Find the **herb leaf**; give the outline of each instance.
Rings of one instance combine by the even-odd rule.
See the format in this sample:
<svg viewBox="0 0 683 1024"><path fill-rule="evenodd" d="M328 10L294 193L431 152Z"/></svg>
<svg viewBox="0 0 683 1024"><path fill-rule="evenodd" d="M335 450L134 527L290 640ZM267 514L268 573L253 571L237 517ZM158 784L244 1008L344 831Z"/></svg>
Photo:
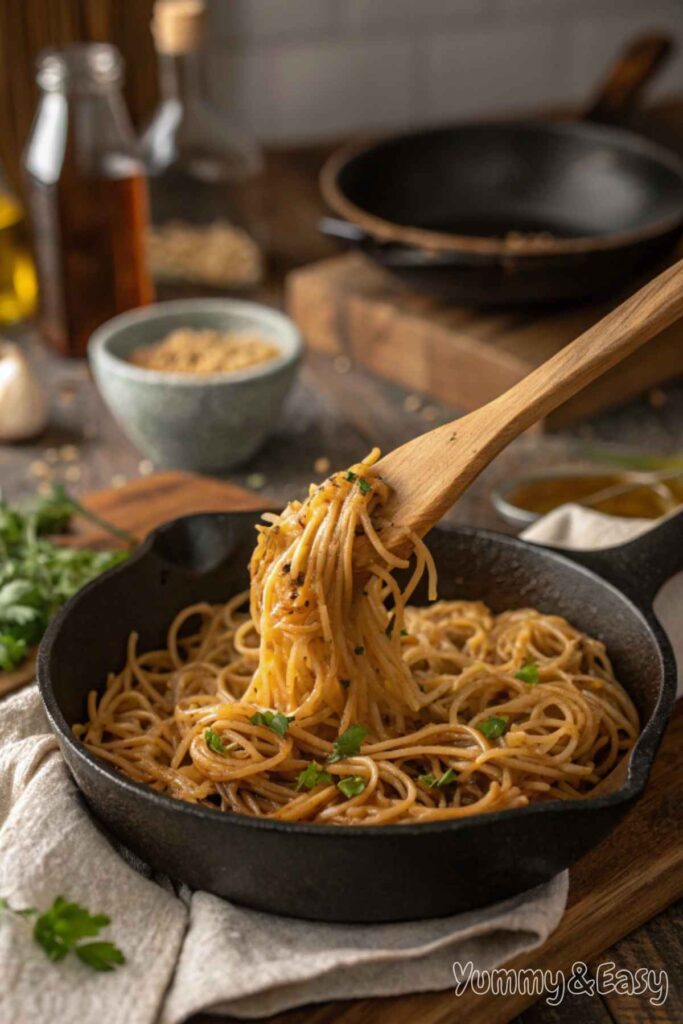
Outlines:
<svg viewBox="0 0 683 1024"><path fill-rule="evenodd" d="M119 948L112 943L105 941L96 942L77 945L74 951L81 961L97 971L105 972L114 970L117 966L125 963L125 957Z"/></svg>
<svg viewBox="0 0 683 1024"><path fill-rule="evenodd" d="M360 724L350 726L344 733L343 732L333 744L333 753L328 756L327 763L337 763L345 758L358 755L362 743L368 732L367 726Z"/></svg>
<svg viewBox="0 0 683 1024"><path fill-rule="evenodd" d="M350 470L349 470L344 474L344 479L348 481L353 483L358 479L358 475Z"/></svg>
<svg viewBox="0 0 683 1024"><path fill-rule="evenodd" d="M438 778L431 773L418 776L418 781L429 788L443 788L457 780L456 772L451 768L449 768Z"/></svg>
<svg viewBox="0 0 683 1024"><path fill-rule="evenodd" d="M361 494L365 495L369 493L372 489L371 485L368 481L361 477L362 478L358 478L358 486Z"/></svg>
<svg viewBox="0 0 683 1024"><path fill-rule="evenodd" d="M354 654L357 655L362 655L365 653L365 649L363 645L357 645L354 649Z"/></svg>
<svg viewBox="0 0 683 1024"><path fill-rule="evenodd" d="M33 937L51 961L60 962L72 951L87 965L98 971L108 971L125 962L125 957L119 948L109 942L80 943L80 939L97 936L102 928L110 923L109 916L102 914L92 914L85 908L76 903L67 901L59 895L53 902L52 906L37 917L33 929ZM13 911L5 897L0 897L0 910L7 910L21 917L30 917L39 913L31 907Z"/></svg>
<svg viewBox="0 0 683 1024"><path fill-rule="evenodd" d="M341 779L337 784L337 788L348 798L351 798L361 794L366 787L366 781L360 776L350 776Z"/></svg>
<svg viewBox="0 0 683 1024"><path fill-rule="evenodd" d="M204 733L204 738L209 748L214 752L218 754L226 754L226 748L221 737L217 732L210 728L207 728Z"/></svg>
<svg viewBox="0 0 683 1024"><path fill-rule="evenodd" d="M306 789L311 789L322 783L327 784L334 782L331 774L326 771L315 762L311 762L305 769L300 772L297 778L297 790Z"/></svg>
<svg viewBox="0 0 683 1024"><path fill-rule="evenodd" d="M539 669L538 664L532 661L524 664L515 674L515 678L532 685L538 684L540 680Z"/></svg>
<svg viewBox="0 0 683 1024"><path fill-rule="evenodd" d="M258 726L264 726L270 729L281 737L284 737L288 729L290 723L294 720L294 716L287 716L280 712L275 712L268 710L264 712L256 712L250 719L251 724Z"/></svg>
<svg viewBox="0 0 683 1024"><path fill-rule="evenodd" d="M92 915L84 908L76 903L70 903L60 896L55 899L51 907L37 918L32 935L52 961L61 961L80 939L98 935L101 928L109 924L109 918L105 915Z"/></svg>
<svg viewBox="0 0 683 1024"><path fill-rule="evenodd" d="M25 660L27 651L27 644L25 640L15 637L10 633L4 633L0 635L0 670L6 671L10 671L17 667Z"/></svg>
<svg viewBox="0 0 683 1024"><path fill-rule="evenodd" d="M39 642L50 620L62 604L95 576L117 564L128 555L125 551L102 551L58 546L46 538L47 534L64 531L75 514L92 516L60 487L55 487L50 495L19 508L0 501L0 671L10 671L20 665L29 654L29 648ZM122 532L98 519L99 524L118 536Z"/></svg>
<svg viewBox="0 0 683 1024"><path fill-rule="evenodd" d="M506 716L498 716L492 715L487 719L477 724L477 728L483 735L489 739L496 739L504 735L508 728L510 719Z"/></svg>

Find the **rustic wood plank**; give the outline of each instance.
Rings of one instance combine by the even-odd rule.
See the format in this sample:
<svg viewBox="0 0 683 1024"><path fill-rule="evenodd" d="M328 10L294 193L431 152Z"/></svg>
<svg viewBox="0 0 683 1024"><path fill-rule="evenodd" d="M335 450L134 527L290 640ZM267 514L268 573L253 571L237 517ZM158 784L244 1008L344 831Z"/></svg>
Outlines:
<svg viewBox="0 0 683 1024"><path fill-rule="evenodd" d="M324 354L347 356L381 377L412 390L422 391L453 407L472 411L513 385L607 313L620 299L551 312L522 312L476 311L448 306L438 300L415 294L365 257L355 253L328 259L290 273L287 284L287 305L311 349ZM552 430L621 402L683 372L683 325L674 325L544 419L546 427Z"/></svg>
<svg viewBox="0 0 683 1024"><path fill-rule="evenodd" d="M613 1019L619 1024L666 1024L683 1018L683 900L678 900L666 914L659 914L645 928L641 928L606 951L600 958L602 962L614 962L617 968L634 972L643 968L659 972L666 971L668 983L668 992L666 1000L661 1006L652 1005L649 1000L640 996L611 993L603 997Z"/></svg>
<svg viewBox="0 0 683 1024"><path fill-rule="evenodd" d="M83 502L85 507L141 540L153 529L173 518L195 513L258 510L271 504L267 498L230 483L192 473L173 470L142 477L118 488L107 488L86 496ZM86 520L78 520L78 538L84 544L99 545L112 542L111 535L98 525Z"/></svg>

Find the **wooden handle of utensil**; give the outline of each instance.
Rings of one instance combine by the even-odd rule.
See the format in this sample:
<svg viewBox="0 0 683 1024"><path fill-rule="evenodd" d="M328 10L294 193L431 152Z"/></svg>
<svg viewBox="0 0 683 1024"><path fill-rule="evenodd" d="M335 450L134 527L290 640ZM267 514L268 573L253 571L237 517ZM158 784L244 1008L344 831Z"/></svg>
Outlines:
<svg viewBox="0 0 683 1024"><path fill-rule="evenodd" d="M389 453L377 464L379 472L392 491L384 510L383 540L389 547L398 549L405 541L406 527L421 536L436 523L463 491L507 444L535 422L569 399L585 386L683 315L683 259L665 271L575 340L498 398L461 418L421 435Z"/></svg>
<svg viewBox="0 0 683 1024"><path fill-rule="evenodd" d="M600 123L613 123L623 120L633 108L643 87L660 69L666 63L674 48L673 40L666 35L653 33L639 37L621 54L587 110L583 113L583 119Z"/></svg>
<svg viewBox="0 0 683 1024"><path fill-rule="evenodd" d="M493 424L502 427L501 416L512 437L516 435L563 403L589 383L683 316L683 259L663 272L636 293L506 392L479 411L489 413Z"/></svg>

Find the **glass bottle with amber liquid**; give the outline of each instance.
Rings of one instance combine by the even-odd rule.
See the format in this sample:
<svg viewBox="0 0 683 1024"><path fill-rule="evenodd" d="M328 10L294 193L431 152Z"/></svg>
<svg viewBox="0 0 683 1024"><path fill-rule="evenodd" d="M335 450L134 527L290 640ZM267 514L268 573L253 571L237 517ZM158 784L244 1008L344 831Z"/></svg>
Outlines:
<svg viewBox="0 0 683 1024"><path fill-rule="evenodd" d="M147 267L146 236L148 221L147 180L122 94L123 62L118 50L109 44L74 44L60 50L43 51L38 59L39 105L24 156L27 203L31 219L39 286L41 331L47 343L64 356L84 356L89 336L101 323L120 312L152 302L155 295Z"/></svg>

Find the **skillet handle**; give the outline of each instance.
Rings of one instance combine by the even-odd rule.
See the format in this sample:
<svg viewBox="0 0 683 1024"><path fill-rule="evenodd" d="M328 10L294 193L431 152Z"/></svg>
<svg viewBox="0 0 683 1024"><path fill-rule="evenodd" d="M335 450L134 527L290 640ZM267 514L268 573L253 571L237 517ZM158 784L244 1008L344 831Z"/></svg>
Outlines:
<svg viewBox="0 0 683 1024"><path fill-rule="evenodd" d="M321 234L336 240L357 245L362 245L372 240L367 232L353 223L344 219L328 216L322 216L318 223L318 229Z"/></svg>
<svg viewBox="0 0 683 1024"><path fill-rule="evenodd" d="M639 96L643 88L668 60L674 48L674 44L671 38L663 34L652 33L640 36L620 55L615 65L611 68L593 100L583 115L583 120L606 124L623 121L636 105Z"/></svg>
<svg viewBox="0 0 683 1024"><path fill-rule="evenodd" d="M610 548L593 550L560 550L563 555L596 573L614 585L628 597L645 613L651 613L653 601L662 585L683 569L683 510L678 510L646 533L625 544Z"/></svg>

